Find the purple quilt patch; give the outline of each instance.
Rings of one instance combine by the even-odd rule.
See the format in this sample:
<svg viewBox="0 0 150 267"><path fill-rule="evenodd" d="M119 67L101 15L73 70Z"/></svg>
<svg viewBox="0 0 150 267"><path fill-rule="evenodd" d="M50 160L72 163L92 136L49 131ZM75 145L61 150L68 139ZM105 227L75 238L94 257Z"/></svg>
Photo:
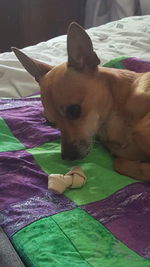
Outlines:
<svg viewBox="0 0 150 267"><path fill-rule="evenodd" d="M122 62L126 69L140 73L142 73L150 71L150 61L142 60L141 60L137 58L128 58L123 60L122 61Z"/></svg>
<svg viewBox="0 0 150 267"><path fill-rule="evenodd" d="M20 99L0 99L0 110L5 110L18 108L20 107L32 105L33 107L33 105L37 105L41 104L40 98L34 98L32 99L26 98L22 99L24 98Z"/></svg>
<svg viewBox="0 0 150 267"><path fill-rule="evenodd" d="M60 136L60 132L56 129L50 127L46 120L42 115L43 109L40 101L37 105L32 105L28 106L24 106L20 108L4 110L0 110L0 116L3 117L9 127L16 138L27 148L29 148L34 147L39 145L56 139Z"/></svg>
<svg viewBox="0 0 150 267"><path fill-rule="evenodd" d="M104 224L116 237L141 256L145 257L146 259L150 259L150 185L142 183L135 183L124 188L115 193L109 197L101 201L94 202L87 205L82 206L83 209L100 222Z"/></svg>
<svg viewBox="0 0 150 267"><path fill-rule="evenodd" d="M9 205L9 204L19 202L33 196L33 195L44 192L43 190L47 189L47 185L48 181L47 174L45 174L35 162L32 156L28 153L24 151L15 151L11 152L6 152L0 153L0 193L1 191L0 198L0 209L3 209Z"/></svg>
<svg viewBox="0 0 150 267"><path fill-rule="evenodd" d="M67 210L71 209L76 207L76 205L71 201L64 196L62 195L57 195L47 190L41 194L35 195L27 199L20 202L14 203L8 206L8 207L1 211L0 218L0 223L7 235L10 236L22 228L38 219L58 213Z"/></svg>

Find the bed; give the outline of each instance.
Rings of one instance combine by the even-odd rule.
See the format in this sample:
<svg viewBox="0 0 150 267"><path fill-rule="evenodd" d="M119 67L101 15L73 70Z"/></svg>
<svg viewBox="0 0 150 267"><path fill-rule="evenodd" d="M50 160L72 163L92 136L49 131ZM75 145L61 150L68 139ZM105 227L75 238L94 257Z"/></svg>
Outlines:
<svg viewBox="0 0 150 267"><path fill-rule="evenodd" d="M112 165L112 158L102 145L95 142L93 149L86 158L81 161L69 162L60 159L60 131L51 127L41 114L43 110L39 94L39 88L33 78L25 71L16 58L13 53L2 53L0 57L0 138L1 142L0 149L0 224L22 261L21 266L47 267L82 266L107 267L111 266L120 267L150 267L150 185L119 174L114 171ZM94 48L101 60L101 65L119 68L125 68L141 72L150 71L150 16L143 16L139 17L130 17L87 30L93 42ZM66 61L66 36L60 36L31 47L24 48L23 51L31 57L53 65ZM87 177L87 182L82 188L66 190L63 195L57 195L48 189L48 175L52 173L66 173L73 165L81 165Z"/></svg>

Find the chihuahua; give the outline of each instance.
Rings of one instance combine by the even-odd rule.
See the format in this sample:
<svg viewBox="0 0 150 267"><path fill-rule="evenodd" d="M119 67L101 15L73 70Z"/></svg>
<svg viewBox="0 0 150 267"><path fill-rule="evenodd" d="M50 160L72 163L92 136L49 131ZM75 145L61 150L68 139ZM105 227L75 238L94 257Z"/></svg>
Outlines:
<svg viewBox="0 0 150 267"><path fill-rule="evenodd" d="M132 71L98 66L101 62L93 50L93 46L90 38L81 26L73 22L69 27L67 37L67 42L68 62L55 66L51 66L30 58L26 55L16 48L12 48L17 57L26 69L35 79L39 83L41 90L41 98L44 109L44 114L48 121L55 123L56 127L60 129L61 133L61 155L64 160L75 160L84 158L91 148L93 139L97 136L114 157L114 169L120 173L143 181L150 182L150 72L140 74Z"/></svg>

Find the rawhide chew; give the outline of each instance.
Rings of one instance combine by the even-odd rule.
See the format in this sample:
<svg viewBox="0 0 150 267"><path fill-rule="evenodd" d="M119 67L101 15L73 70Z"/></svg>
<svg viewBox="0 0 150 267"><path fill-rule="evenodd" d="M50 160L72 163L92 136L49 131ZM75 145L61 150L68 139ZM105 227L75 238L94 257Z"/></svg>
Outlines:
<svg viewBox="0 0 150 267"><path fill-rule="evenodd" d="M80 166L76 166L72 168L71 171L70 171L64 175L62 174L50 174L48 177L48 189L52 190L53 191L58 194L60 194L64 192L67 188L78 188L82 187L85 183L86 181L86 177L83 171Z"/></svg>

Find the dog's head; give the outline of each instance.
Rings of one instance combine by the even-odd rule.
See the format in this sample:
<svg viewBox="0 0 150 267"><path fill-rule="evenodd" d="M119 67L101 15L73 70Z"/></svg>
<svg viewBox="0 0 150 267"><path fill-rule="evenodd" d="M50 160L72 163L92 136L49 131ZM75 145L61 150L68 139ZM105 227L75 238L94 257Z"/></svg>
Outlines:
<svg viewBox="0 0 150 267"><path fill-rule="evenodd" d="M39 82L41 90L41 96L45 115L48 120L56 125L56 127L60 129L61 133L62 151L62 158L72 160L83 158L88 152L91 146L92 140L95 135L104 116L107 99L107 94L104 88L106 83L102 81L101 86L99 83L99 75L98 66L100 62L96 54L93 50L92 42L86 32L76 23L72 23L69 28L67 38L68 62L55 67L39 62L30 58L17 49L16 48L12 48L19 60L31 75L35 77L36 81Z"/></svg>

